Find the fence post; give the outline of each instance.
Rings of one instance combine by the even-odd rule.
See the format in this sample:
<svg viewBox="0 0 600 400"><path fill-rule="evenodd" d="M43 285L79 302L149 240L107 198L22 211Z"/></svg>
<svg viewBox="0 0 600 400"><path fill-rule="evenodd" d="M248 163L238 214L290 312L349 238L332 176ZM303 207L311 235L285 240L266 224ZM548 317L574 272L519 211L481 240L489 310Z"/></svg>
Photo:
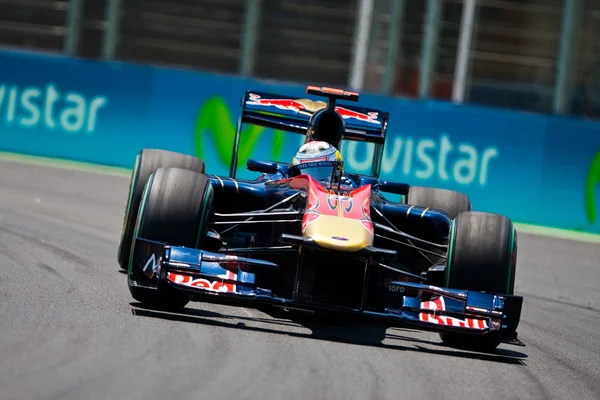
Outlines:
<svg viewBox="0 0 600 400"><path fill-rule="evenodd" d="M573 46L581 17L581 10L582 6L580 0L565 0L563 11L562 26L560 42L559 55L557 62L553 110L555 113L562 114L566 112L566 108L571 98L571 92L570 94L574 52Z"/></svg>
<svg viewBox="0 0 600 400"><path fill-rule="evenodd" d="M360 91L363 87L368 54L369 38L373 16L374 0L359 0L358 7L354 40L353 53L349 79L349 85L352 90Z"/></svg>
<svg viewBox="0 0 600 400"><path fill-rule="evenodd" d="M472 41L475 13L477 6L477 0L464 0L461 20L459 44L458 45L452 95L453 102L460 104L464 102L465 91L466 87L467 77L470 62L471 42Z"/></svg>
<svg viewBox="0 0 600 400"><path fill-rule="evenodd" d="M432 78L434 74L435 68L437 50L437 46L440 24L440 17L442 5L442 0L428 0L427 7L427 15L424 27L425 31L423 40L419 82L419 97L427 97L430 95Z"/></svg>
<svg viewBox="0 0 600 400"><path fill-rule="evenodd" d="M391 0L390 23L388 30L388 35L387 42L388 46L385 63L383 77L382 88L381 93L387 95L392 94L395 83L395 81L397 70L397 56L399 52L401 43L401 33L402 35L401 25L404 18L405 0Z"/></svg>
<svg viewBox="0 0 600 400"><path fill-rule="evenodd" d="M103 59L108 60L113 59L117 45L119 30L119 22L120 6L121 0L108 0L105 16L106 21L105 24L105 28L103 38L102 55Z"/></svg>
<svg viewBox="0 0 600 400"><path fill-rule="evenodd" d="M253 73L258 34L258 28L260 17L262 0L246 0L246 10L244 24L244 28L241 40L241 52L239 69L239 73L243 76L249 77Z"/></svg>
<svg viewBox="0 0 600 400"><path fill-rule="evenodd" d="M76 55L79 41L79 36L81 31L80 26L81 28L80 20L82 8L82 0L69 0L66 21L66 32L63 43L63 51L69 55Z"/></svg>

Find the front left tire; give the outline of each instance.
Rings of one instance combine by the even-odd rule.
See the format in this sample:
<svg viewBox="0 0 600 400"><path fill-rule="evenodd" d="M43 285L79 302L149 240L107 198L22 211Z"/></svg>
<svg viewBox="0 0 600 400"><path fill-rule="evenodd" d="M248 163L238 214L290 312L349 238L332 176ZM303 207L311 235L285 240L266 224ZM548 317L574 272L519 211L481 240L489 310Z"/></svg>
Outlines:
<svg viewBox="0 0 600 400"><path fill-rule="evenodd" d="M464 212L459 214L452 224L449 240L448 257L446 262L445 281L445 287L459 289L509 295L514 294L517 252L517 232L511 220L503 215L481 212ZM501 343L501 333L497 331L482 335L472 334L444 333L440 335L443 342L453 347L471 350L492 351Z"/></svg>

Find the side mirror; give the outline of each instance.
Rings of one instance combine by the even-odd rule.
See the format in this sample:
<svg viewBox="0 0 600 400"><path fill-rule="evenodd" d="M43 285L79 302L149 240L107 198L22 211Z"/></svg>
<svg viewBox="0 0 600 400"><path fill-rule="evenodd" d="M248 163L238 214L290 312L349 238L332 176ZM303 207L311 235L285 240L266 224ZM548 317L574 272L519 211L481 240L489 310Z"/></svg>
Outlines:
<svg viewBox="0 0 600 400"><path fill-rule="evenodd" d="M380 191L404 196L408 195L410 185L406 183L394 182L395 181L380 180L379 185Z"/></svg>
<svg viewBox="0 0 600 400"><path fill-rule="evenodd" d="M252 159L248 159L246 166L248 170L255 172L259 172L263 173L272 174L278 172L278 163L270 161L265 161Z"/></svg>

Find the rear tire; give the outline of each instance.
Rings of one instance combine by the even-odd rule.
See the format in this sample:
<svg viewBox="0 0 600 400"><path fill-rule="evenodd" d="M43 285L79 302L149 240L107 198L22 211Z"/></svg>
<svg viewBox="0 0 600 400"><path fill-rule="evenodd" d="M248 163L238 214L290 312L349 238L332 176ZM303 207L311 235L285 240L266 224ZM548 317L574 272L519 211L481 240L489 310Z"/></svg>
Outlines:
<svg viewBox="0 0 600 400"><path fill-rule="evenodd" d="M181 168L201 173L205 173L205 167L203 161L199 158L184 154L169 151L152 149L144 149L137 155L130 181L128 199L123 224L122 234L118 252L118 261L121 268L127 270L129 261L131 245L133 240L134 227L140 204L145 186L150 176L159 168L166 167Z"/></svg>
<svg viewBox="0 0 600 400"><path fill-rule="evenodd" d="M136 222L135 231L137 237L178 246L197 248L201 247L206 231L206 225L212 213L213 195L212 187L209 179L206 175L191 171L177 168L159 168L149 179ZM189 296L185 293L175 290L166 284L155 290L129 285L129 289L132 297L150 308L167 309L174 309L183 308L189 301ZM132 247L135 248L135 240Z"/></svg>
<svg viewBox="0 0 600 400"><path fill-rule="evenodd" d="M480 212L463 212L453 222L450 233L450 241L446 265L445 286L449 288L513 295L514 290L517 250L517 233L510 219L502 215ZM484 335L478 335L447 333L440 334L442 341L450 346L472 350L489 351L493 350L501 343L501 336L499 331Z"/></svg>
<svg viewBox="0 0 600 400"><path fill-rule="evenodd" d="M439 188L435 188L418 186L410 186L406 203L412 205L422 207L427 207L442 210L448 214L450 219L454 219L459 213L472 210L472 206L469 197L463 193Z"/></svg>
<svg viewBox="0 0 600 400"><path fill-rule="evenodd" d="M454 219L459 213L473 210L469 197L463 193L439 188L416 186L410 186L406 203L414 206L430 208L444 211L448 215L450 219ZM446 261L442 258L433 258L429 257L432 263L414 264L421 267L415 267L417 272L421 272L435 265L441 265ZM440 244L447 244L445 238L440 241ZM430 247L422 246L430 250L435 251L437 250ZM442 235L446 237L446 231Z"/></svg>

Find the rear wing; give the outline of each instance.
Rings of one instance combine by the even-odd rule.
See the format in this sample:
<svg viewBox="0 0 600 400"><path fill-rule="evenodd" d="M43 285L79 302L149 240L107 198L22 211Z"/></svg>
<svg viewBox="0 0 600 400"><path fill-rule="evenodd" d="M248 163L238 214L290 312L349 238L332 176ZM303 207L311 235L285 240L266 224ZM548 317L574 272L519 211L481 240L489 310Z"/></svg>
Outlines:
<svg viewBox="0 0 600 400"><path fill-rule="evenodd" d="M306 98L293 98L276 94L254 91L246 91L242 103L242 122L303 134L306 134L311 117L317 111L327 107L327 103L323 101L316 101ZM348 105L336 105L335 110L344 120L346 127L344 139L384 144L389 113L380 110ZM329 94L323 92L325 96Z"/></svg>
<svg viewBox="0 0 600 400"><path fill-rule="evenodd" d="M247 90L242 99L242 110L238 124L234 146L234 152L230 172L230 177L235 177L237 166L237 149L241 132L242 124L246 123L299 134L306 134L311 118L315 112L328 107L328 101L317 101L306 98L299 98L264 92ZM389 113L381 110L350 105L336 105L335 100L358 101L358 93L344 91L339 89L323 88L309 86L306 93L327 97L331 105L332 101L336 112L343 118L345 125L344 139L376 144L373 169L374 175L378 176L388 123Z"/></svg>

